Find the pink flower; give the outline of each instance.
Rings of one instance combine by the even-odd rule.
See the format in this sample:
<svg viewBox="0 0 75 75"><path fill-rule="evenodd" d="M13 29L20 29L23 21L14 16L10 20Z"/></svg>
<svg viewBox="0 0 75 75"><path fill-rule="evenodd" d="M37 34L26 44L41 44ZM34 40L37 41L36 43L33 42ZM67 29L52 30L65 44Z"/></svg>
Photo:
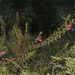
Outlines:
<svg viewBox="0 0 75 75"><path fill-rule="evenodd" d="M38 44L39 43L43 42L42 41L42 37L41 36L37 37Z"/></svg>
<svg viewBox="0 0 75 75"><path fill-rule="evenodd" d="M6 52L4 51L0 51L0 56L4 55Z"/></svg>
<svg viewBox="0 0 75 75"><path fill-rule="evenodd" d="M69 30L73 30L72 25L69 25L66 21L64 24L66 25L68 31Z"/></svg>
<svg viewBox="0 0 75 75"><path fill-rule="evenodd" d="M72 30L72 26L71 25L67 27L67 30Z"/></svg>
<svg viewBox="0 0 75 75"><path fill-rule="evenodd" d="M66 22L63 24L68 25L68 23Z"/></svg>

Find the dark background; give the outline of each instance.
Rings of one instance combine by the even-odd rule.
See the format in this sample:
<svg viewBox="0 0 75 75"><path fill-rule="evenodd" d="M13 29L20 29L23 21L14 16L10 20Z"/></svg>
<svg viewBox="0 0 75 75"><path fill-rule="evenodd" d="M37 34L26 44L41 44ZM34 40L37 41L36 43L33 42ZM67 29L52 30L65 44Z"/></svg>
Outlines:
<svg viewBox="0 0 75 75"><path fill-rule="evenodd" d="M19 21L20 21L18 26L22 29L23 33L25 28L25 23L28 22L29 26L30 35L31 34L36 34L41 31L43 31L43 35L48 36L59 27L64 20L68 14L74 14L75 10L75 0L0 0L0 15L2 15L4 22L5 20L6 26L6 32L10 32L8 31L11 30L13 26L16 22L16 13L19 12Z"/></svg>

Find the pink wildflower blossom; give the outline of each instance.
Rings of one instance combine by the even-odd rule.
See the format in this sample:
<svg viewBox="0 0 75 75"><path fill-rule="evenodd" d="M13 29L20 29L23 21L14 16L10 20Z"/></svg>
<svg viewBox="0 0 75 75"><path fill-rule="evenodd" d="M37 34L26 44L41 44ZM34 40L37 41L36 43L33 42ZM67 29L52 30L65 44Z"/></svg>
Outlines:
<svg viewBox="0 0 75 75"><path fill-rule="evenodd" d="M4 55L6 52L4 51L0 51L0 56Z"/></svg>
<svg viewBox="0 0 75 75"><path fill-rule="evenodd" d="M68 23L66 22L63 24L68 25Z"/></svg>
<svg viewBox="0 0 75 75"><path fill-rule="evenodd" d="M73 30L72 25L70 25L66 22L64 23L66 26L68 31L71 30Z"/></svg>
<svg viewBox="0 0 75 75"><path fill-rule="evenodd" d="M71 25L67 27L67 30L72 30L73 29Z"/></svg>
<svg viewBox="0 0 75 75"><path fill-rule="evenodd" d="M42 41L42 37L41 36L37 37L38 44L39 43L43 42Z"/></svg>

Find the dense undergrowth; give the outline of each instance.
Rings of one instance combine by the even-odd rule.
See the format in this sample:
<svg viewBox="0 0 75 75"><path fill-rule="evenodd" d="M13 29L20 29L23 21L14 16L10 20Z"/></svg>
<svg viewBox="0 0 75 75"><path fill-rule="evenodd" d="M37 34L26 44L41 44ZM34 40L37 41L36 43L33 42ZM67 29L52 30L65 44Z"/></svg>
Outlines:
<svg viewBox="0 0 75 75"><path fill-rule="evenodd" d="M26 24L24 36L22 33L20 28L15 25L14 25L12 29L8 34L7 36L4 32L4 35L0 37L0 50L5 52L4 56L3 54L2 56L0 51L0 75L75 75L75 65L74 67L75 63L75 39L74 41L75 36L73 35L74 33L74 19L72 19L70 15L65 19L65 22L61 25L62 26L58 28L56 32L55 30L47 39L44 39L42 36L42 32L39 32L38 35L34 36L36 35L33 36L29 34L27 22Z"/></svg>

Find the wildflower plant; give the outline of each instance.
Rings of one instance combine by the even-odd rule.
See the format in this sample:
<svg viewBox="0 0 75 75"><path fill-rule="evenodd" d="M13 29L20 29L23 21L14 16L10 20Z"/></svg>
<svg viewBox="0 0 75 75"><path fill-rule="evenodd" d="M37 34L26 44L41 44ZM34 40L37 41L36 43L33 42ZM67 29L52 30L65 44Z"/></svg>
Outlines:
<svg viewBox="0 0 75 75"><path fill-rule="evenodd" d="M39 35L35 38L36 42L40 44L43 40L42 35L43 32L41 31L37 34Z"/></svg>
<svg viewBox="0 0 75 75"><path fill-rule="evenodd" d="M21 30L15 26L14 25L12 31L9 33L9 42L7 43L9 48L11 48L12 51L17 54L20 52L21 41L22 42L23 36ZM10 44L10 43L12 43ZM12 47L12 48L11 48Z"/></svg>
<svg viewBox="0 0 75 75"><path fill-rule="evenodd" d="M61 51L59 46L55 44L59 39L61 39L64 34L68 31L72 31L73 29L72 24L74 24L74 18L73 20L69 14L68 16L65 20L63 24L46 39L44 40L42 36L42 33L44 32L39 32L37 36L38 37L35 37L29 34L29 31L28 26L29 28L28 22L26 22L25 29L25 33L23 36L21 29L16 25L14 25L12 29L9 33L8 36L9 36L7 40L6 37L6 35L2 40L3 36L0 40L0 44L1 42L0 47L1 49L5 49L5 50L7 49L13 53L15 55L13 55L8 58L3 58L2 56L1 60L4 61L8 61L6 62L4 62L8 64L8 62L13 63L11 64L13 65L9 66L9 69L12 68L13 68L14 71L11 72L17 71L13 74L16 74L18 70L20 70L19 74L17 75L44 75L45 72L48 72L45 74L50 75L55 75L53 74L59 75L72 74L74 75L75 73L74 69L75 69L73 61L74 63L75 61L74 59L75 53L74 49L71 49L75 47L73 47L68 50L64 50L66 49L65 47L69 45L67 44ZM1 51L0 52L1 55L4 55L9 52ZM7 69L7 65L4 70L8 72ZM32 68L34 68L33 70L32 72ZM49 70L51 71L48 71Z"/></svg>

